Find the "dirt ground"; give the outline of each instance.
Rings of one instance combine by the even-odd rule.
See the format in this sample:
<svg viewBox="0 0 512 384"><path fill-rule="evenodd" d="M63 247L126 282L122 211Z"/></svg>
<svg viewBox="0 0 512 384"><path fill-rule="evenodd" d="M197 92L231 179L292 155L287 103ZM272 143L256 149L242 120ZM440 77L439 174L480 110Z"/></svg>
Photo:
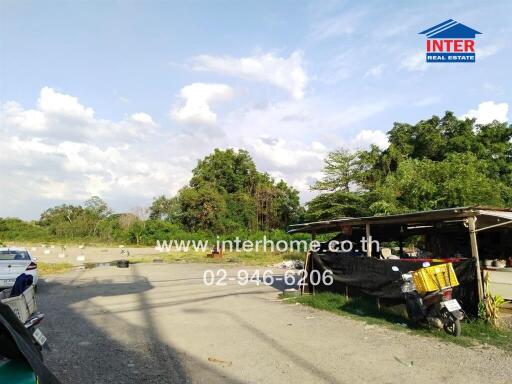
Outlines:
<svg viewBox="0 0 512 384"><path fill-rule="evenodd" d="M44 355L48 365L64 383L280 383L289 382L312 383L510 383L512 375L512 355L488 346L471 349L342 317L298 305L288 305L277 300L278 288L252 283L242 287L236 280L237 269L228 269L227 286L206 286L203 281L203 272L219 266L186 264L138 264L126 269L107 267L75 271L43 281L38 296L39 309L48 315L41 329L47 334L52 350Z"/></svg>
<svg viewBox="0 0 512 384"><path fill-rule="evenodd" d="M127 250L131 258L152 255L156 255L160 252L153 247L136 247L86 246L82 247L77 245L70 245L65 248L57 245L50 246L48 245L44 246L42 245L19 245L28 249L37 260L50 263L59 263L63 262L75 265L80 265L84 263L98 263L114 261L122 258L126 258L127 254L121 255L121 249Z"/></svg>

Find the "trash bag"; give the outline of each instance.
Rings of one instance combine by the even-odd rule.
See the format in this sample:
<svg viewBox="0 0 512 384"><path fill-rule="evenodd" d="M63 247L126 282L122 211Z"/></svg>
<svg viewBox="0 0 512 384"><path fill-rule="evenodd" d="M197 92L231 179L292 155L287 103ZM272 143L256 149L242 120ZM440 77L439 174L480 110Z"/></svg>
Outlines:
<svg viewBox="0 0 512 384"><path fill-rule="evenodd" d="M12 289L11 290L10 297L15 297L20 295L28 288L33 284L33 276L31 275L25 274L21 274L21 275L17 277L14 285Z"/></svg>

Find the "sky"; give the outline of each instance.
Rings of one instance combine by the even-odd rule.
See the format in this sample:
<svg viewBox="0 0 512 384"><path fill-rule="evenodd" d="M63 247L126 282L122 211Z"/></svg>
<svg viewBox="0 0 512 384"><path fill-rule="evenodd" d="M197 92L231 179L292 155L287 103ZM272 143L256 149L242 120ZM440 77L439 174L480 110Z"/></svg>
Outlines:
<svg viewBox="0 0 512 384"><path fill-rule="evenodd" d="M198 160L218 148L248 149L259 170L284 180L300 191L302 203L314 196L309 186L322 176L322 161L330 150L343 147L354 151L375 144L383 148L388 145L386 135L395 122L413 123L451 110L460 118L471 117L481 123L510 120L512 99L512 40L512 2L508 1L189 1L57 1L1 0L0 5L0 213L0 217L35 219L47 208L61 204L79 204L94 194L103 198L116 212L126 212L138 206L147 206L158 195L174 196L187 183ZM476 63L425 63L425 37L417 33L451 18L483 33L476 37Z"/></svg>

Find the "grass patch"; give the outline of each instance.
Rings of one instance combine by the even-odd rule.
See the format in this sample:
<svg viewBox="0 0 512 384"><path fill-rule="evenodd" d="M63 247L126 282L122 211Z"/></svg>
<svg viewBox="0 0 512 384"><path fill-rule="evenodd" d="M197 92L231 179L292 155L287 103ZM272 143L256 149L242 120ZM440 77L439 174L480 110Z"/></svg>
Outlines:
<svg viewBox="0 0 512 384"><path fill-rule="evenodd" d="M206 252L174 252L170 253L164 253L139 257L128 257L131 263L150 263L157 259L167 263L201 263L224 264L241 264L251 266L263 266L276 264L286 260L300 260L304 261L305 255L301 252L225 252L223 258L217 259L206 257Z"/></svg>
<svg viewBox="0 0 512 384"><path fill-rule="evenodd" d="M73 269L75 267L71 264L67 263L53 263L39 262L37 263L38 267L38 271L40 275L49 275L65 273Z"/></svg>
<svg viewBox="0 0 512 384"><path fill-rule="evenodd" d="M442 330L429 327L408 328L403 326L409 321L406 316L397 312L392 312L388 309L378 309L376 301L370 298L347 298L343 295L326 292L313 295L305 295L296 297L283 295L287 303L298 303L342 315L362 320L370 324L377 324L389 327L397 330L413 332L420 335L430 337L435 337L467 347L479 345L492 345L508 351L512 351L512 331L507 329L497 329L482 320L466 321L462 322L462 334L459 338L448 335Z"/></svg>

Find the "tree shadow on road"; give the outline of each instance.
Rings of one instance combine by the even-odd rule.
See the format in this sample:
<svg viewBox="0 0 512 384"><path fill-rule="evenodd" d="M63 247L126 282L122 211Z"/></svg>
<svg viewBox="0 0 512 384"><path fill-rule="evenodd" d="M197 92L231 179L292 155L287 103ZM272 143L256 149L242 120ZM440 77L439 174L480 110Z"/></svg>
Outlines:
<svg viewBox="0 0 512 384"><path fill-rule="evenodd" d="M45 353L45 361L49 367L63 383L125 384L132 383L189 383L197 381L191 376L204 378L204 383L226 383L236 384L240 382L215 369L208 363L176 350L165 342L158 333L155 320L150 310L140 311L139 322L128 321L114 311L94 303L94 298L109 297L119 297L120 302L127 297L136 295L137 306L141 308L151 307L145 294L154 288L148 280L137 273L137 269L132 267L122 278L110 279L89 279L85 271L78 272L72 279L56 279L47 283L41 281L40 292L37 297L39 309L47 315L41 327L46 334L52 351ZM84 316L83 311L94 314Z"/></svg>

